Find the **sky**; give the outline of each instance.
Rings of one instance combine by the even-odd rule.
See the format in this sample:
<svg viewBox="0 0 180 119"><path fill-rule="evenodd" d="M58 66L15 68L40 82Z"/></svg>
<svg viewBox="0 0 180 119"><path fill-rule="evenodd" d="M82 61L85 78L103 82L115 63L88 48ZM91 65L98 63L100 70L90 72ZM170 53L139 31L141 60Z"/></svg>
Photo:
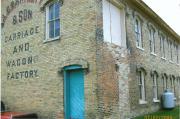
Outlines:
<svg viewBox="0 0 180 119"><path fill-rule="evenodd" d="M180 0L142 0L162 18L174 31L180 35Z"/></svg>

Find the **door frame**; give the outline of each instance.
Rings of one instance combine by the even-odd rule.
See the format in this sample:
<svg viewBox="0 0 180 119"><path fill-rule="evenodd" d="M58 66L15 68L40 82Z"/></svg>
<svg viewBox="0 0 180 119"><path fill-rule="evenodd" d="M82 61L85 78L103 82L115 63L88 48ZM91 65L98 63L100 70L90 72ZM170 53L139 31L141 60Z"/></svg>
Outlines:
<svg viewBox="0 0 180 119"><path fill-rule="evenodd" d="M66 66L63 68L64 80L64 113L65 119L69 119L70 113L68 108L69 102L68 100L67 102L67 98L66 93L68 92L67 83L67 79L69 78L68 75L68 71L82 69L83 70L82 66L80 65L69 65L71 66Z"/></svg>

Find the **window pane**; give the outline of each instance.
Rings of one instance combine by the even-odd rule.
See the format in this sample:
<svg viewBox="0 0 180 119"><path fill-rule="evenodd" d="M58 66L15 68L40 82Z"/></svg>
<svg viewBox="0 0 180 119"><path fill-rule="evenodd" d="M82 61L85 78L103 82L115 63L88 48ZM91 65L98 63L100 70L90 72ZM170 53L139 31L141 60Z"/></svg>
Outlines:
<svg viewBox="0 0 180 119"><path fill-rule="evenodd" d="M60 6L59 3L55 3L55 18L59 18L59 10Z"/></svg>
<svg viewBox="0 0 180 119"><path fill-rule="evenodd" d="M60 23L59 19L55 21L55 37L59 36L60 32Z"/></svg>
<svg viewBox="0 0 180 119"><path fill-rule="evenodd" d="M137 27L139 27L139 23L137 19L136 18L135 25L135 31L138 32L139 32L139 28Z"/></svg>
<svg viewBox="0 0 180 119"><path fill-rule="evenodd" d="M142 86L139 87L140 93L140 99L142 99Z"/></svg>
<svg viewBox="0 0 180 119"><path fill-rule="evenodd" d="M52 20L54 15L53 14L53 4L49 6L49 20Z"/></svg>
<svg viewBox="0 0 180 119"><path fill-rule="evenodd" d="M54 21L50 22L49 23L49 38L53 38L54 36Z"/></svg>

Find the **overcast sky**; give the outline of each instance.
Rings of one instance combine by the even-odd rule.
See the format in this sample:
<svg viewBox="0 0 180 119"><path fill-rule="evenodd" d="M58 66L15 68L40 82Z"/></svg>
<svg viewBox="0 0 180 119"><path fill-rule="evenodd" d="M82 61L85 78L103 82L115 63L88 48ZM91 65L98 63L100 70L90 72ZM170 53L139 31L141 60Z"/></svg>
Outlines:
<svg viewBox="0 0 180 119"><path fill-rule="evenodd" d="M180 35L180 0L142 0L150 7L152 7L150 8L154 10L152 11L154 11L175 31Z"/></svg>

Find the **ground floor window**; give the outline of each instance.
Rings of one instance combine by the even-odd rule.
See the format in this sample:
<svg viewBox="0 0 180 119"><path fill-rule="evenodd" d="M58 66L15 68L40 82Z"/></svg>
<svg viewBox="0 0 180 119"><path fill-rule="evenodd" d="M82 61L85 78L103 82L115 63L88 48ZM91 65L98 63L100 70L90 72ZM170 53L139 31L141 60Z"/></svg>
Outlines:
<svg viewBox="0 0 180 119"><path fill-rule="evenodd" d="M157 80L158 76L157 73L155 73L152 75L153 83L153 100L154 102L158 101L158 84Z"/></svg>
<svg viewBox="0 0 180 119"><path fill-rule="evenodd" d="M146 103L145 99L146 101L145 87L145 72L143 70L139 70L137 74L138 75L138 79L139 91L140 100L139 101L140 104Z"/></svg>

